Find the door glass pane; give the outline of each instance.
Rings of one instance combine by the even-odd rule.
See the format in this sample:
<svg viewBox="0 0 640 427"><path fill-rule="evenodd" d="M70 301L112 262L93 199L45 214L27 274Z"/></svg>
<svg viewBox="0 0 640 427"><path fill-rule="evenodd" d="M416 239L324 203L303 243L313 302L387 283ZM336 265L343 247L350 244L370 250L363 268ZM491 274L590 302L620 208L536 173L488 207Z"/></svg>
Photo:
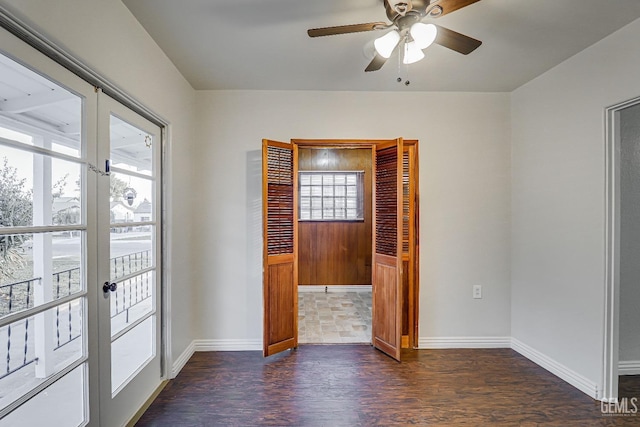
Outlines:
<svg viewBox="0 0 640 427"><path fill-rule="evenodd" d="M155 218L154 205L156 198L155 173L153 159L156 148L154 136L112 115L110 125L110 156L112 164L110 199L110 257L109 264L111 281L117 284L116 290L110 293L111 357L111 389L114 396L155 356L156 333L155 329L156 285L157 278L154 248L157 230L153 222Z"/></svg>
<svg viewBox="0 0 640 427"><path fill-rule="evenodd" d="M154 137L117 117L112 115L110 121L110 130L111 156L112 166L147 175L152 175L153 169L153 153Z"/></svg>
<svg viewBox="0 0 640 427"><path fill-rule="evenodd" d="M51 426L77 426L83 424L86 419L84 394L85 374L86 364L82 364L12 412L0 421L0 425L16 427Z"/></svg>
<svg viewBox="0 0 640 427"><path fill-rule="evenodd" d="M149 272L138 274L117 282L117 290L111 294L110 302L111 312L111 335L113 336L154 310L154 304L153 281L153 272Z"/></svg>
<svg viewBox="0 0 640 427"><path fill-rule="evenodd" d="M110 178L110 216L112 224L116 224L131 222L146 222L153 221L154 216L153 205L155 198L153 193L154 187L152 180L129 175L121 173L116 173L112 172Z"/></svg>
<svg viewBox="0 0 640 427"><path fill-rule="evenodd" d="M6 146L0 145L0 227L63 225L77 225L82 223L81 172L81 164L29 152Z"/></svg>
<svg viewBox="0 0 640 427"><path fill-rule="evenodd" d="M68 232L41 233L14 235L0 235L0 318L30 308L36 307L43 304L84 290L84 274L81 267L83 232L77 231L66 231Z"/></svg>
<svg viewBox="0 0 640 427"><path fill-rule="evenodd" d="M59 153L80 157L81 149L82 98L44 77L30 70L9 58L0 54L0 79L3 83L0 87L0 97L3 101L2 111L0 111L0 138L4 138L21 144L46 148Z"/></svg>
<svg viewBox="0 0 640 427"><path fill-rule="evenodd" d="M112 227L110 248L111 254L110 264L111 280L116 281L124 277L140 272L153 266L152 238L155 227L148 225L143 226L131 227Z"/></svg>
<svg viewBox="0 0 640 427"><path fill-rule="evenodd" d="M149 317L124 335L112 342L111 373L112 393L114 394L137 372L151 359L155 356L155 315Z"/></svg>
<svg viewBox="0 0 640 427"><path fill-rule="evenodd" d="M0 328L0 340L2 347L0 354L0 389L7 392L0 395L0 409L5 407L52 375L58 372L83 357L84 339L84 320L82 315L85 302L84 298L79 298L29 317L9 324Z"/></svg>

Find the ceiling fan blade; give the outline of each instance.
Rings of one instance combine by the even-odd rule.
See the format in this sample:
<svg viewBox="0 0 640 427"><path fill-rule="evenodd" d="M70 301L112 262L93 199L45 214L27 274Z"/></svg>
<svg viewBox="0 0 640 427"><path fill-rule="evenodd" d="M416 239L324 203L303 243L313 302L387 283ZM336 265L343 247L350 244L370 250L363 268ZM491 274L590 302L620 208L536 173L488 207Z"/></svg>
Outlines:
<svg viewBox="0 0 640 427"><path fill-rule="evenodd" d="M377 71L378 70L386 63L387 59L377 53L376 53L373 59L370 63L365 70L365 72Z"/></svg>
<svg viewBox="0 0 640 427"><path fill-rule="evenodd" d="M465 55L469 54L479 47L483 42L446 28L445 27L437 26L437 35L434 43L435 43L458 52Z"/></svg>
<svg viewBox="0 0 640 427"><path fill-rule="evenodd" d="M447 14L455 11L477 2L481 0L439 0L441 1L434 3L442 8L442 13L438 16L443 16Z"/></svg>
<svg viewBox="0 0 640 427"><path fill-rule="evenodd" d="M387 28L391 25L383 22L374 22L370 23L357 24L338 26L309 29L307 32L310 37L317 37L335 35L351 33L371 31L381 29Z"/></svg>

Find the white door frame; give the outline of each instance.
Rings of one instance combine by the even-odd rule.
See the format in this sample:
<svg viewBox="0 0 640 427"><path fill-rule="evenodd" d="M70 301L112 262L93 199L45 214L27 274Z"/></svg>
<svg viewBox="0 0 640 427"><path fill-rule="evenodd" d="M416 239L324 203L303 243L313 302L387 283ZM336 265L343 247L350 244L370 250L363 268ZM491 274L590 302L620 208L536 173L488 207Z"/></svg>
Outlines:
<svg viewBox="0 0 640 427"><path fill-rule="evenodd" d="M638 97L606 108L605 127L605 279L604 307L603 368L603 384L601 400L607 402L616 402L618 397L619 329L620 289L620 282L619 278L620 268L620 160L621 145L620 124L620 112L625 109L640 104L640 97Z"/></svg>

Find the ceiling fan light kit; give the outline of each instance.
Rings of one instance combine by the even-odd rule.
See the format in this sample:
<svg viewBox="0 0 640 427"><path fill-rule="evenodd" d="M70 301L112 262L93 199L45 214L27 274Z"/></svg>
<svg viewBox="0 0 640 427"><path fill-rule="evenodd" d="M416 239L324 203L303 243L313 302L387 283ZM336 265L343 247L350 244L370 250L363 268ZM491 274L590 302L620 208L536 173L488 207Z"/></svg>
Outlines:
<svg viewBox="0 0 640 427"><path fill-rule="evenodd" d="M364 71L368 72L379 70L393 54L397 50L402 63L411 64L419 61L425 57L423 50L427 48L434 43L465 55L469 54L480 46L482 42L473 38L437 25L422 22L422 20L440 17L477 2L480 0L384 0L386 14L391 23L377 22L310 29L307 34L311 37L317 37L368 31L377 31L394 27L397 28L374 40L374 45L376 54Z"/></svg>
<svg viewBox="0 0 640 427"><path fill-rule="evenodd" d="M413 39L417 45L420 49L425 49L431 45L435 40L437 36L437 27L432 24L425 24L421 22L417 22L411 26L410 33Z"/></svg>
<svg viewBox="0 0 640 427"><path fill-rule="evenodd" d="M374 42L374 46L377 53L384 58L387 59L389 58L398 44L401 38L400 33L396 30L394 30L378 38Z"/></svg>
<svg viewBox="0 0 640 427"><path fill-rule="evenodd" d="M424 53L418 46L414 40L410 42L405 42L404 47L403 61L402 59L403 64L412 64L421 60L425 57Z"/></svg>

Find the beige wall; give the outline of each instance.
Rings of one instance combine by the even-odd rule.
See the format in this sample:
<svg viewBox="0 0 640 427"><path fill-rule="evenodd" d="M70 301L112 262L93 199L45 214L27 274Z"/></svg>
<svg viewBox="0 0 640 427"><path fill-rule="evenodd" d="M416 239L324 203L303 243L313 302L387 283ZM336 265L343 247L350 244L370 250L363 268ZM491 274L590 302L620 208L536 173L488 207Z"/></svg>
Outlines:
<svg viewBox="0 0 640 427"><path fill-rule="evenodd" d="M197 335L202 339L229 339L261 344L262 330L261 138L288 141L292 138L387 139L400 136L420 140L420 236L421 242L420 337L508 337L510 332L509 249L509 157L509 94L443 93L205 91L198 92L197 113L201 129L197 168L202 171L195 192L201 196L194 222L200 225L194 244L196 280L200 285L198 289L200 328ZM472 287L475 283L483 285L483 300L472 300Z"/></svg>
<svg viewBox="0 0 640 427"><path fill-rule="evenodd" d="M640 20L637 20L513 92L512 101L512 336L535 350L554 360L574 376L578 383L592 384L602 391L605 276L605 108L640 95L640 59L637 42L640 37Z"/></svg>

